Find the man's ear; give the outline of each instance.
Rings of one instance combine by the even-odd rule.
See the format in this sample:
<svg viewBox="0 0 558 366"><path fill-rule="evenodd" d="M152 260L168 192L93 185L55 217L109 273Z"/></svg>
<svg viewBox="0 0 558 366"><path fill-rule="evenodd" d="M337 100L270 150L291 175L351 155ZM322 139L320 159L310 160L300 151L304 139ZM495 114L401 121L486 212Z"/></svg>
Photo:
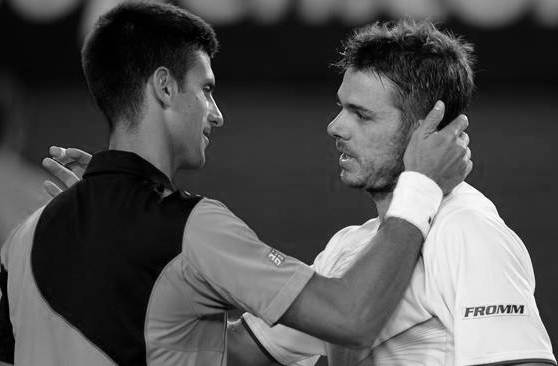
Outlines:
<svg viewBox="0 0 558 366"><path fill-rule="evenodd" d="M167 67L158 67L152 75L149 82L151 84L154 98L164 107L170 107L174 99L178 92L178 85L176 81L169 71Z"/></svg>

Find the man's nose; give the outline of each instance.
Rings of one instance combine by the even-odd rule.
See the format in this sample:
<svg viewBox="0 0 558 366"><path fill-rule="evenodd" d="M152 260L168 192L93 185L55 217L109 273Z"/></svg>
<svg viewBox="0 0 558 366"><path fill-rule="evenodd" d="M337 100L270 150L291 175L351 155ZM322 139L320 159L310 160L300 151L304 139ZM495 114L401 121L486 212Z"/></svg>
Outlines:
<svg viewBox="0 0 558 366"><path fill-rule="evenodd" d="M327 132L330 136L334 138L347 139L348 137L346 130L343 125L343 111L340 111L334 119L328 124L327 128Z"/></svg>
<svg viewBox="0 0 558 366"><path fill-rule="evenodd" d="M209 116L209 120L210 124L214 127L219 127L223 126L224 122L223 116L216 103L213 99L211 102L211 107Z"/></svg>

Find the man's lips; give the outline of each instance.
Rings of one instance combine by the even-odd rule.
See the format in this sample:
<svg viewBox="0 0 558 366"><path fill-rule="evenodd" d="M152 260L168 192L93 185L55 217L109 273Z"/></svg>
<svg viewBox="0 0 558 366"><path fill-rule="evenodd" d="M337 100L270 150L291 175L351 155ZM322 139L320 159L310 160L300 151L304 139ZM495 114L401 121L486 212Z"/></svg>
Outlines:
<svg viewBox="0 0 558 366"><path fill-rule="evenodd" d="M211 132L209 129L205 129L202 131L203 139L205 140L206 144L209 144L210 139L209 139Z"/></svg>
<svg viewBox="0 0 558 366"><path fill-rule="evenodd" d="M347 158L354 158L354 154L351 153L350 149L348 149L345 145L338 143L336 143L336 147L337 149L341 154L341 156L345 156Z"/></svg>

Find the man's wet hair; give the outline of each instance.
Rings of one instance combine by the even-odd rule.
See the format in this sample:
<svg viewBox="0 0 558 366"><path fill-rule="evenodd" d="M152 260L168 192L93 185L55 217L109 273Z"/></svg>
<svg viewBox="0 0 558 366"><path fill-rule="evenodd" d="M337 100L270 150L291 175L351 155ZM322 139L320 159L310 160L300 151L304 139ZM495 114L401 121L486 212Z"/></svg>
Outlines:
<svg viewBox="0 0 558 366"><path fill-rule="evenodd" d="M442 100L446 107L444 118L439 126L440 129L466 110L471 99L474 87L472 45L448 32L441 31L431 22L405 19L384 23L378 22L360 29L345 41L341 54L342 58L335 64L343 71L350 69L358 71L368 71L390 80L395 85L394 106L401 110L403 121L406 127L413 126L419 119L424 119L437 100Z"/></svg>
<svg viewBox="0 0 558 366"><path fill-rule="evenodd" d="M201 18L173 5L148 2L129 1L121 4L99 18L93 30L87 38L82 50L82 64L87 84L97 104L106 117L112 130L116 122L125 121L133 127L142 114L143 92L147 81L158 67L167 67L182 89L185 76L197 51L203 51L210 57L214 56L218 47L218 42L213 28Z"/></svg>

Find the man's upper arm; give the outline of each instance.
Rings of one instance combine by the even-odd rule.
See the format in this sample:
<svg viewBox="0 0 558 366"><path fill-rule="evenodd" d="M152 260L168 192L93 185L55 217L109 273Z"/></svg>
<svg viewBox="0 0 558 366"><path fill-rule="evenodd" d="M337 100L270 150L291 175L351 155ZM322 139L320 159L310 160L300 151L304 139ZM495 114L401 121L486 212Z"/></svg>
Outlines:
<svg viewBox="0 0 558 366"><path fill-rule="evenodd" d="M549 338L539 315L534 296L534 276L529 256L520 239L496 215L465 209L441 222L434 241L425 245L425 257L433 261L430 265L444 306L450 313L445 321L450 323L454 335L455 365L488 364L496 364L504 362L555 362ZM445 309L438 309L442 315Z"/></svg>
<svg viewBox="0 0 558 366"><path fill-rule="evenodd" d="M260 241L254 232L220 202L203 199L192 212L185 227L183 246L185 276L200 278L218 294L224 304L256 314L270 324L276 323L314 274L311 268L298 260L284 254Z"/></svg>

